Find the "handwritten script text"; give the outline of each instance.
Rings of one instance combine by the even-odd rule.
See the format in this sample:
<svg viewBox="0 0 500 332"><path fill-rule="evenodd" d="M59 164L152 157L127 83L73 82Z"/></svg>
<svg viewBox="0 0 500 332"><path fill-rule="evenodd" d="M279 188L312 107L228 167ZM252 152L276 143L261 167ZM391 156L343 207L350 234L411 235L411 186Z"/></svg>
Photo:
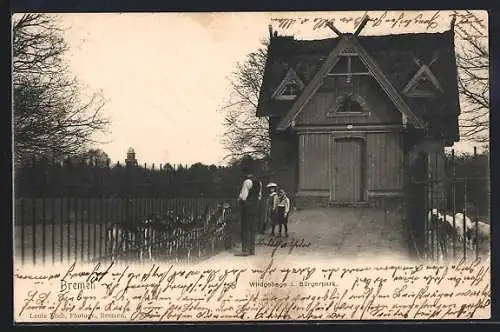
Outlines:
<svg viewBox="0 0 500 332"><path fill-rule="evenodd" d="M490 297L489 265L480 261L447 265L324 266L279 264L271 259L262 266L189 268L171 265L153 265L146 267L118 266L111 264L101 264L83 268L73 264L56 274L52 268L49 273L39 272L15 271L15 307L16 321L187 321L210 320L326 320L349 319L468 319L489 317Z"/></svg>

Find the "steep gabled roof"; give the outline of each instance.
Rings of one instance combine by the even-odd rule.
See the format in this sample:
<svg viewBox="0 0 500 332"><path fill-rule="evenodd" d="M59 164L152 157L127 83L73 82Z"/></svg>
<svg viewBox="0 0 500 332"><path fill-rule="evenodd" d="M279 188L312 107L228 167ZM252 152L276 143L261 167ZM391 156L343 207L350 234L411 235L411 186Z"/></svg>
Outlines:
<svg viewBox="0 0 500 332"><path fill-rule="evenodd" d="M396 103L402 105L406 104L410 112L427 123L429 130L447 139L458 140L458 115L460 114L453 30L440 33L427 33L374 36L357 36L354 42L360 45L361 53L365 52L373 62L389 83L385 86L393 86L389 90L396 91L398 96L390 98ZM290 68L294 69L297 75L307 85L303 92L304 96L310 93L314 84L310 84L313 79L322 66L330 67L336 59L332 55L344 38L332 38L320 40L296 40L292 37L273 37L268 48L268 56L257 109L257 116L271 116L284 117L299 99L281 101L270 98L276 88L281 82ZM428 63L437 54L437 59L432 66L432 72L439 77L439 82L443 92L431 100L420 98L412 98L401 94L405 87L421 68L414 63L415 56L424 63ZM397 109L407 109L404 105Z"/></svg>
<svg viewBox="0 0 500 332"><path fill-rule="evenodd" d="M383 89L399 111L417 128L424 128L424 123L411 110L403 99L374 61L364 49L357 41L355 37L349 36L341 38L333 51L329 54L327 58L308 84L305 89L278 125L277 130L285 130L291 123L309 101L320 86L323 79L339 60L339 55L345 48L349 48L357 53L372 75Z"/></svg>

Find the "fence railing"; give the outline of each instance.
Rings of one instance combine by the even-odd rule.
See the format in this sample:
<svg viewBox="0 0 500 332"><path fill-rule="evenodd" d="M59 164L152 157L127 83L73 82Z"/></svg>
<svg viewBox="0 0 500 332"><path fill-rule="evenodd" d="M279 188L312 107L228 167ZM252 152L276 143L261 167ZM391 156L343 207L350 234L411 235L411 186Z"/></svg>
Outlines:
<svg viewBox="0 0 500 332"><path fill-rule="evenodd" d="M165 259L173 258L178 259L199 257L226 249L231 240L231 226L234 215L231 208L235 203L231 200L226 200L205 198L181 199L137 197L129 198L87 197L43 197L27 198L15 198L14 219L14 256L22 263L41 264L74 261L89 262L108 257L106 244L107 228L114 223L126 222L134 224L138 224L151 214L164 215L170 210L179 215L196 217L202 215L207 207L215 207L222 202L230 206L225 222L226 226L212 229L198 228L171 239L170 243L175 242L175 246L166 253L162 252L158 257ZM166 249L156 246L157 251Z"/></svg>
<svg viewBox="0 0 500 332"><path fill-rule="evenodd" d="M437 153L425 156L434 160L425 172L425 176L419 179L412 179L409 184L408 209L414 242L414 246L421 258L436 261L472 260L489 255L490 251L489 187L489 177L482 172L469 171L467 175L463 172L457 176L457 169L454 151L446 161L438 157ZM446 165L439 165L440 161Z"/></svg>

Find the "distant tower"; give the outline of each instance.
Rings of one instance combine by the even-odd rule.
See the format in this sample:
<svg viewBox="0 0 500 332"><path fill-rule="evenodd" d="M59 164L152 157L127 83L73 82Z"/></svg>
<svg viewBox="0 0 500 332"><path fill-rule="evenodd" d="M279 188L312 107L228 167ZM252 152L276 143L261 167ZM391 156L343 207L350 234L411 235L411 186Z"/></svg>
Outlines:
<svg viewBox="0 0 500 332"><path fill-rule="evenodd" d="M138 164L135 156L135 152L133 148L131 146L127 151L127 157L125 161L125 164L128 166L137 166L137 164Z"/></svg>

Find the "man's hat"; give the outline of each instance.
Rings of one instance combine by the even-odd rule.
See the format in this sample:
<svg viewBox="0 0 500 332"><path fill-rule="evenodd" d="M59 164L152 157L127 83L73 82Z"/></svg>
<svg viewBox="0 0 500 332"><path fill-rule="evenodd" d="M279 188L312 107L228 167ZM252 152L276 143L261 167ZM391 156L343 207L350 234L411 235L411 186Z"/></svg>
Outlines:
<svg viewBox="0 0 500 332"><path fill-rule="evenodd" d="M271 183L268 183L266 187L269 188L273 187L277 187L277 184L273 182L269 182Z"/></svg>

